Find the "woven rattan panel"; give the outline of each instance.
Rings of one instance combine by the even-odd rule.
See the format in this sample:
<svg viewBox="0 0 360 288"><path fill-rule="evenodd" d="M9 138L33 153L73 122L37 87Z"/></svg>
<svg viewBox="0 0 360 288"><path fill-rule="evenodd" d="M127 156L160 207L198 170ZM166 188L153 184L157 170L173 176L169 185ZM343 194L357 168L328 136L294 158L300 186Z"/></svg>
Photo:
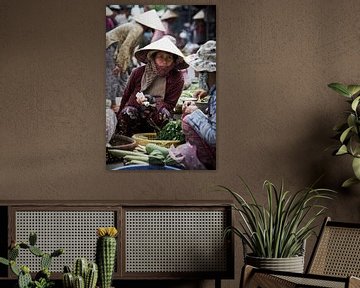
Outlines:
<svg viewBox="0 0 360 288"><path fill-rule="evenodd" d="M353 276L360 277L360 250L359 246L360 240L360 229L341 227L326 227L323 233L323 239L319 246L314 259L314 262L309 272L315 274L337 276Z"/></svg>
<svg viewBox="0 0 360 288"><path fill-rule="evenodd" d="M125 268L125 272L202 272L219 272L226 271L226 251L223 238L223 233L226 221L226 217L224 211L217 211L161 210L142 210L138 211L126 211L125 216L126 225L125 230L125 249L126 253Z"/></svg>
<svg viewBox="0 0 360 288"><path fill-rule="evenodd" d="M297 284L293 287L320 287L325 288L323 287L330 288L345 288L345 278L343 282L336 281L326 280L318 278L319 279L313 278L307 278L288 276L276 276L279 278L284 279L291 282L292 283Z"/></svg>
<svg viewBox="0 0 360 288"><path fill-rule="evenodd" d="M62 272L64 264L72 266L75 259L79 257L85 257L91 261L95 260L96 236L96 228L106 226L115 226L115 211L16 211L16 242L24 241L28 243L29 233L33 231L37 232L37 246L45 252L50 253L59 248L63 248L66 253L53 259L50 269L53 272ZM18 259L18 263L26 263L29 267L31 271L38 271L40 267L40 259L27 251L21 250Z"/></svg>

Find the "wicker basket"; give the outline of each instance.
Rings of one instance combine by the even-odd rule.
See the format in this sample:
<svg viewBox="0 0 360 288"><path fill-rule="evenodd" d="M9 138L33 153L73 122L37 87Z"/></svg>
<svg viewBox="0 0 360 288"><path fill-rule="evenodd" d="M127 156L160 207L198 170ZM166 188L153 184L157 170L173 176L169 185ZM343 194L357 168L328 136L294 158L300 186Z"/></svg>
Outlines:
<svg viewBox="0 0 360 288"><path fill-rule="evenodd" d="M156 133L137 133L139 134L134 134L132 137L136 142L139 146L140 145L146 146L146 144L151 143L168 148L172 145L176 146L180 144L180 141L176 140L159 140L155 139L156 137Z"/></svg>
<svg viewBox="0 0 360 288"><path fill-rule="evenodd" d="M134 149L137 145L135 140L131 138L124 135L119 134L115 134L110 141L111 147L111 149L131 150L135 150Z"/></svg>

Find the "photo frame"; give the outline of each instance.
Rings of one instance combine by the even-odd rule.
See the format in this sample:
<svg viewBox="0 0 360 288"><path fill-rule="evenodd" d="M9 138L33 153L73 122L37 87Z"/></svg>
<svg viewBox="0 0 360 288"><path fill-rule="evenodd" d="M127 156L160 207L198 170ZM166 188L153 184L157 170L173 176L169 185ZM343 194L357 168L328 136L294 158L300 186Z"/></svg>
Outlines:
<svg viewBox="0 0 360 288"><path fill-rule="evenodd" d="M105 6L105 38L106 42L105 57L105 101L106 121L105 125L106 145L106 169L114 171L131 170L216 170L216 5L133 5L113 4Z"/></svg>

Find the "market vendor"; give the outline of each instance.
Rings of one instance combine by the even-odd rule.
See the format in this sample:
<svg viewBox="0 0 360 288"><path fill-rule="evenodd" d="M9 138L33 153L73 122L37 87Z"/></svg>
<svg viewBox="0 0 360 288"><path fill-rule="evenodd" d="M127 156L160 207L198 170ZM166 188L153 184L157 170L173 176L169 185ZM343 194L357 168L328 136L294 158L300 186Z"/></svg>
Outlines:
<svg viewBox="0 0 360 288"><path fill-rule="evenodd" d="M199 99L207 95L210 96L208 104L208 109L207 114L204 113L197 107L195 102L191 101L184 102L182 110L182 126L186 141L195 146L198 159L203 163L206 168L212 170L216 169L216 42L211 40L200 46L200 47L196 54L192 54L186 58L187 63L199 73L199 83L200 89L193 94Z"/></svg>
<svg viewBox="0 0 360 288"><path fill-rule="evenodd" d="M188 64L184 60L184 56L171 39L170 37L165 36L159 40L154 42L135 52L135 57L141 62L147 64L133 70L127 83L122 99L118 116L118 120L117 133L130 136L136 133L153 132L163 127L172 116L173 110L181 94L184 83L183 75L179 70L187 68Z"/></svg>
<svg viewBox="0 0 360 288"><path fill-rule="evenodd" d="M131 59L135 49L141 41L144 33L151 30L152 31L157 30L166 31L160 19L155 10L150 10L148 11L133 17L134 21L120 25L106 33L106 98L111 100L112 106L116 105L115 97L122 97L123 91L129 76L129 71L132 64Z"/></svg>

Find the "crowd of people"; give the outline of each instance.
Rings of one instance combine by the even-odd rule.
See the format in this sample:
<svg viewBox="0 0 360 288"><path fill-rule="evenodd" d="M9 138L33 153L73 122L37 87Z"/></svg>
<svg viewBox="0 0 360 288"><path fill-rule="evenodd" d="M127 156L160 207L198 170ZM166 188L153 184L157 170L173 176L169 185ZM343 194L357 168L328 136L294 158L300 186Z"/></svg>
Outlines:
<svg viewBox="0 0 360 288"><path fill-rule="evenodd" d="M159 5L154 7L134 5L108 5L106 9L106 138L107 144L115 134L130 136L137 133L154 132L154 127L161 128L174 116L175 107L185 87L196 78L199 86L193 94L191 99L200 99L209 95L208 107L205 112L198 108L195 101L185 101L182 106L182 113L180 117L185 140L196 148L196 156L205 169L216 169L216 47L215 6L199 6Z"/></svg>

